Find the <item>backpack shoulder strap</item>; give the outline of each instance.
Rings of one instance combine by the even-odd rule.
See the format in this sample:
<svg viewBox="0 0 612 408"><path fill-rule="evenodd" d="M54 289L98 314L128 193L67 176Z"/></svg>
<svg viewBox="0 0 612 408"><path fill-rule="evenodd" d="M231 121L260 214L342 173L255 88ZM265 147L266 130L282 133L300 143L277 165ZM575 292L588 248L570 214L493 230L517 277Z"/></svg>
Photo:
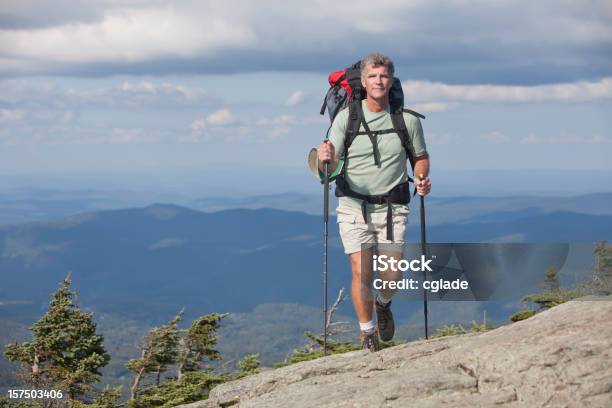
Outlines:
<svg viewBox="0 0 612 408"><path fill-rule="evenodd" d="M404 147L407 157L411 165L411 169L414 169L414 157L412 153L412 149L410 143L410 136L407 128L405 122L403 115L403 109L399 108L391 113L391 117L394 128L399 137L403 147Z"/></svg>
<svg viewBox="0 0 612 408"><path fill-rule="evenodd" d="M351 145L358 134L360 129L360 115L358 111L361 101L351 101L348 105L348 119L345 138L344 143L344 153L345 157L348 156L348 149Z"/></svg>
<svg viewBox="0 0 612 408"><path fill-rule="evenodd" d="M403 112L411 114L414 116L416 116L422 119L423 119L427 118L423 115L413 110L405 108L402 108Z"/></svg>
<svg viewBox="0 0 612 408"><path fill-rule="evenodd" d="M365 132L360 132L360 125L363 125L366 134L369 138L372 144L373 151L374 163L377 167L381 167L380 156L377 140L377 132L372 132L369 127L364 115L363 109L361 104L361 100L354 100L349 103L349 120L351 135L350 140L348 136L349 130L349 126L347 126L347 137L344 139L351 142L347 145L345 143L346 151L348 153L348 148L358 134L362 134Z"/></svg>

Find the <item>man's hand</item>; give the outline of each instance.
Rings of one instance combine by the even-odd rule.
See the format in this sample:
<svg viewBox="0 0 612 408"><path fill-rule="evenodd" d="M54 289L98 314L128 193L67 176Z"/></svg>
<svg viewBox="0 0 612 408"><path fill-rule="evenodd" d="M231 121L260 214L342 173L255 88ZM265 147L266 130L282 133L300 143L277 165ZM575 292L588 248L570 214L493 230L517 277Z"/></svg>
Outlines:
<svg viewBox="0 0 612 408"><path fill-rule="evenodd" d="M333 144L328 140L325 141L317 147L318 159L321 162L329 161L330 163L334 156L335 150Z"/></svg>
<svg viewBox="0 0 612 408"><path fill-rule="evenodd" d="M423 174L419 174L417 178L416 183L417 194L424 196L428 194L431 190L431 182L429 178L430 177L424 177L424 175Z"/></svg>
<svg viewBox="0 0 612 408"><path fill-rule="evenodd" d="M317 148L317 155L319 163L319 169L324 172L324 162L329 162L329 173L333 172L339 160L339 156L335 154L335 149L333 144L328 140L321 144Z"/></svg>

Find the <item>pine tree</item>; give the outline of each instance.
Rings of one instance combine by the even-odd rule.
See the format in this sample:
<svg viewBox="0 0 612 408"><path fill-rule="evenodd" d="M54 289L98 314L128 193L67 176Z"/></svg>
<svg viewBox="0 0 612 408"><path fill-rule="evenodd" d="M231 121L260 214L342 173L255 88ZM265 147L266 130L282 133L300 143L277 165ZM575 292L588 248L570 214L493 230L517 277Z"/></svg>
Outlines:
<svg viewBox="0 0 612 408"><path fill-rule="evenodd" d="M256 374L260 372L260 365L259 354L252 354L246 356L238 362L239 371L234 378L239 379L251 375Z"/></svg>
<svg viewBox="0 0 612 408"><path fill-rule="evenodd" d="M156 373L156 385L159 385L161 373L166 370L168 366L176 363L179 355L179 350L180 330L177 326L185 311L181 310L174 319L165 325L158 327L152 329L144 339L141 354L141 358L130 360L125 366L136 373L134 379L131 389L131 401L136 398L138 389L143 376L148 373Z"/></svg>
<svg viewBox="0 0 612 408"><path fill-rule="evenodd" d="M111 388L108 384L103 391L98 393L98 394L92 403L87 403L75 402L72 406L72 408L120 408L124 406L118 402L121 397L122 386Z"/></svg>
<svg viewBox="0 0 612 408"><path fill-rule="evenodd" d="M204 358L213 361L221 359L220 353L214 349L217 339L216 331L220 326L220 320L228 314L223 314L213 313L201 317L195 320L187 331L181 342L182 349L179 357L178 376L179 382L186 372L196 371L201 369L201 363Z"/></svg>
<svg viewBox="0 0 612 408"><path fill-rule="evenodd" d="M53 294L47 313L32 326L32 342L19 344L15 343L6 346L5 356L11 361L23 363L25 383L34 387L56 388L65 391L71 400L76 400L93 390L93 384L98 382L101 376L99 369L107 365L110 358L103 346L103 336L96 333L96 325L93 321L93 313L81 311L74 303L75 291L70 289L71 279L70 273L64 280L61 287Z"/></svg>
<svg viewBox="0 0 612 408"><path fill-rule="evenodd" d="M212 368L203 366L203 360L213 361L221 359L220 353L215 349L217 338L216 331L220 326L220 322L227 314L211 314L200 317L193 322L189 329L180 330L175 327L181 314L166 326L152 330L145 339L141 359L131 360L128 365L136 374L132 389L132 397L128 405L133 408L142 408L159 407L168 408L178 405L201 400L207 397L210 390L215 386L226 381L229 376L216 374ZM159 355L167 355L166 365L178 363L178 370L177 379L168 379L160 384L138 388L143 374L156 372L159 366L159 361L154 352L154 348L167 350ZM179 352L177 360L175 352L177 343ZM160 347L161 343L165 343L165 347ZM176 338L181 339L175 343Z"/></svg>
<svg viewBox="0 0 612 408"><path fill-rule="evenodd" d="M608 295L612 294L612 246L603 241L597 243L594 252L596 259L596 263L593 275L592 287L595 294L604 295Z"/></svg>

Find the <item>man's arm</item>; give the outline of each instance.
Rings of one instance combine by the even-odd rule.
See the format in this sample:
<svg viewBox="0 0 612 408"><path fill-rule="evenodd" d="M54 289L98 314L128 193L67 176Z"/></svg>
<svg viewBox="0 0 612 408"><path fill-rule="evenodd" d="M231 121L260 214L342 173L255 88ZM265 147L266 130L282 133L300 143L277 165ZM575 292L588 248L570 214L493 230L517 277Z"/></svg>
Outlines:
<svg viewBox="0 0 612 408"><path fill-rule="evenodd" d="M431 182L428 176L429 172L430 166L429 156L426 154L415 158L414 174L415 176L415 184L418 194L423 196L428 194L431 189Z"/></svg>
<svg viewBox="0 0 612 408"><path fill-rule="evenodd" d="M428 154L426 154L415 158L414 174L417 178L418 177L422 174L425 178L428 177L430 164L429 162L429 158Z"/></svg>

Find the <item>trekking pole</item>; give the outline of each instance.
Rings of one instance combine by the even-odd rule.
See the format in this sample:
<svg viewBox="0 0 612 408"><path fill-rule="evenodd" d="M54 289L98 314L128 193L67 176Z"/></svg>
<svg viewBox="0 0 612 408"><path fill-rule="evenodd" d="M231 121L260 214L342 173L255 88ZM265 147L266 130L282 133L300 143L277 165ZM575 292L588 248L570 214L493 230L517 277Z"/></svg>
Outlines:
<svg viewBox="0 0 612 408"><path fill-rule="evenodd" d="M328 172L329 168L329 161L325 160L324 163L324 204L323 209L324 233L323 244L324 248L323 261L323 283L324 288L323 292L324 312L324 342L323 346L324 356L327 356L327 342L328 304L327 294L328 294L327 264L328 258L328 229L329 207L329 176Z"/></svg>
<svg viewBox="0 0 612 408"><path fill-rule="evenodd" d="M421 251L423 256L426 256L426 237L425 214L424 196L420 195L420 213L421 235ZM427 295L427 291L423 286L424 317L425 325L425 338L428 339L428 310ZM427 278L427 274L425 268L423 268L423 282L425 282ZM424 178L423 174L420 174L418 179L423 180Z"/></svg>

